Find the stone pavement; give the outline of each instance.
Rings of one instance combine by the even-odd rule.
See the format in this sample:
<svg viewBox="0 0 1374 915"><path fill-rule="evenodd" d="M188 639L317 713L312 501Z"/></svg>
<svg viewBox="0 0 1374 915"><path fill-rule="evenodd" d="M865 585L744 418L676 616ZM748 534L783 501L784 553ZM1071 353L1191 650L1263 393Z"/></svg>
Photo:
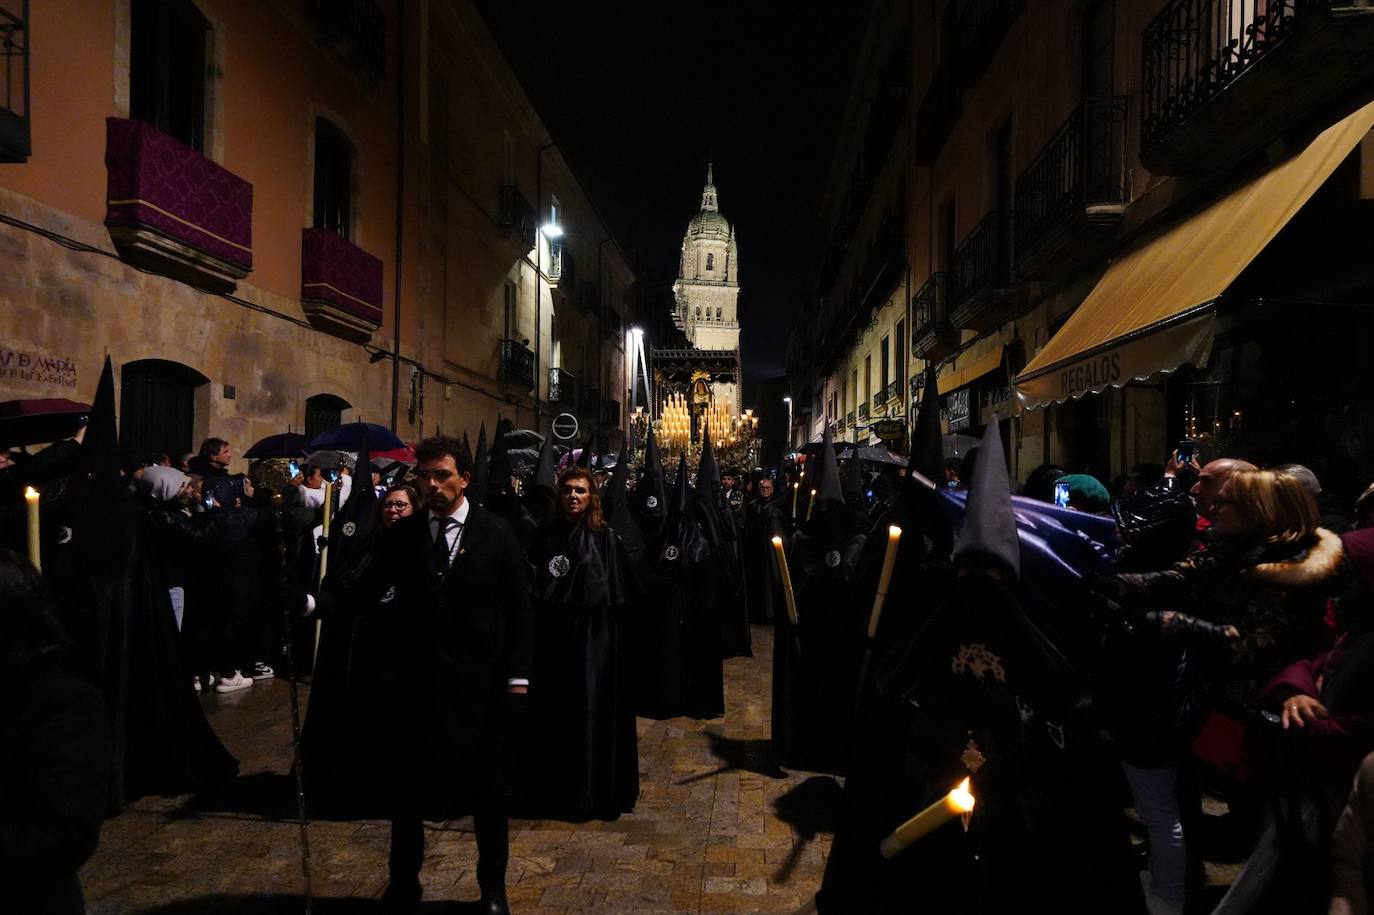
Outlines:
<svg viewBox="0 0 1374 915"><path fill-rule="evenodd" d="M776 815L775 800L808 780L808 774L768 770L772 630L754 627L754 659L734 659L725 663L727 716L710 722L639 719L641 794L636 810L612 823L512 820L509 895L515 915L609 912L661 913L792 912L816 891L831 837L823 832L808 840ZM303 911L298 829L288 777L291 762L288 684L264 680L248 690L202 698L210 722L241 763L239 780L215 797L146 798L105 823L99 847L80 874L90 915L133 913L233 915ZM381 821L315 822L310 826L316 913L381 913L377 900L386 885L387 824ZM460 912L471 907L444 901L477 899L476 852L469 819L427 825L426 863L422 875L429 913ZM817 779L802 790L824 799L832 783Z"/></svg>

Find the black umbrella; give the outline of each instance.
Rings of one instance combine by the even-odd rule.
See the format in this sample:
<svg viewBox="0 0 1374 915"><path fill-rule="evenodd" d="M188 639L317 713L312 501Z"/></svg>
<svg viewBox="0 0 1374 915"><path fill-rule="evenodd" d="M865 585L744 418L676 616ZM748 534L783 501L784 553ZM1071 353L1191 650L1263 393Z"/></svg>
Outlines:
<svg viewBox="0 0 1374 915"><path fill-rule="evenodd" d="M91 411L90 405L63 399L30 399L0 402L0 446L16 446L52 442L73 436L80 427L80 418Z"/></svg>
<svg viewBox="0 0 1374 915"><path fill-rule="evenodd" d="M244 453L244 457L249 459L270 458L303 458L309 451L309 440L305 434L288 432L269 436L255 443Z"/></svg>
<svg viewBox="0 0 1374 915"><path fill-rule="evenodd" d="M909 463L907 458L882 448L866 446L856 446L850 442L839 445L838 457L843 460L852 460L857 456L859 460L867 462L889 464L896 466L905 466Z"/></svg>
<svg viewBox="0 0 1374 915"><path fill-rule="evenodd" d="M516 429L505 434L505 441L508 448L512 450L521 449L533 449L537 452L544 442L544 436L536 431L527 429Z"/></svg>
<svg viewBox="0 0 1374 915"><path fill-rule="evenodd" d="M405 447L405 443L386 427L372 423L355 422L340 425L321 433L309 441L308 446L311 450L321 450L358 451L366 447L376 453Z"/></svg>

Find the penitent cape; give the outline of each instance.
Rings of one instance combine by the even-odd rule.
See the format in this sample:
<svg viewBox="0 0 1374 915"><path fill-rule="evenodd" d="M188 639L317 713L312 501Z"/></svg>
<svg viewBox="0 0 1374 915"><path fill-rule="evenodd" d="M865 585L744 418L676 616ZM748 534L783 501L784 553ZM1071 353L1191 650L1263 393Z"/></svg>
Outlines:
<svg viewBox="0 0 1374 915"><path fill-rule="evenodd" d="M719 569L698 520L684 457L680 462L666 523L658 535L647 542L640 572L647 600L635 626L638 711L643 716L661 719L676 717L710 719L724 715L723 669L720 648Z"/></svg>
<svg viewBox="0 0 1374 915"><path fill-rule="evenodd" d="M718 573L720 621L720 649L724 658L752 657L752 650L740 533L735 510L729 506L721 489L721 478L709 432L705 432L695 492L699 523L710 545Z"/></svg>
<svg viewBox="0 0 1374 915"><path fill-rule="evenodd" d="M630 503L641 531L647 540L657 536L665 524L668 512L669 493L660 452L651 425L648 430L645 447L645 459L639 483Z"/></svg>
<svg viewBox="0 0 1374 915"><path fill-rule="evenodd" d="M827 429L820 452L817 491L812 517L794 534L787 555L795 593L799 626L794 630L785 612L775 613L773 743L779 761L790 767L832 772L843 771L854 726L853 706L868 609L855 595L855 571L866 541L869 520L845 503L831 435Z"/></svg>
<svg viewBox="0 0 1374 915"><path fill-rule="evenodd" d="M632 809L638 795L638 754L626 621L638 607L628 559L616 534L608 527L595 531L555 516L541 528L527 555L531 565L534 618L534 677L531 684L532 737L538 744L538 753L526 755L521 801L542 815L579 821L591 818L612 819Z"/></svg>
<svg viewBox="0 0 1374 915"><path fill-rule="evenodd" d="M235 776L238 765L211 730L177 650L177 628L169 596L150 551L153 539L146 516L124 487L118 475L112 365L107 357L96 395L84 449L91 463L89 480L75 475L63 499L45 514L44 576L58 599L62 621L73 644L76 673L95 684L105 700L115 750L112 807L116 808L146 795L172 795L202 790Z"/></svg>
<svg viewBox="0 0 1374 915"><path fill-rule="evenodd" d="M996 422L990 424L977 460L969 509L954 547L954 578L940 606L934 608L873 700L858 733L845 790L845 809L817 899L820 912L907 911L918 897L923 911L987 913L1021 911L1027 900L1052 900L1055 911L1100 911L1139 897L1128 857L1115 855L1125 838L1110 793L1093 784L1095 735L1076 722L1076 680L1063 658L1021 611L1019 550L1004 457ZM943 796L967 776L977 803L965 831L956 819L889 860L880 856L880 842L897 826Z"/></svg>

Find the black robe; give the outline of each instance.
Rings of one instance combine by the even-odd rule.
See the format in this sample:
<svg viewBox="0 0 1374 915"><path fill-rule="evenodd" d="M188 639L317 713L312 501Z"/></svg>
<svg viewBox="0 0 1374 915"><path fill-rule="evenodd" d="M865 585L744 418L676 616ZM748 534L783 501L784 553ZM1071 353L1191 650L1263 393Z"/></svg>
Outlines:
<svg viewBox="0 0 1374 915"><path fill-rule="evenodd" d="M1014 587L976 573L953 581L951 593L879 683L854 744L845 790L846 807L817 899L820 912L1021 912L1032 899L1061 912L1124 910L1139 893L1134 871L1122 851L1125 836L1113 795L1094 783L1096 735L1076 711L1077 683L1062 657L1021 613ZM880 856L879 843L897 826L947 793L967 775L977 802L966 833L957 822L948 824L887 861Z"/></svg>
<svg viewBox="0 0 1374 915"><path fill-rule="evenodd" d="M719 649L723 658L752 657L752 648L739 526L735 511L727 506L719 494L710 494L697 490L695 494L697 516L702 530L710 546L715 574L719 612Z"/></svg>
<svg viewBox="0 0 1374 915"><path fill-rule="evenodd" d="M827 533L819 522L794 535L788 552L789 569L795 594L799 626L793 628L779 594L775 633L772 732L774 753L783 765L812 771L843 772L854 727L854 696L863 649L868 608L855 596L854 571L865 542L865 533L842 525ZM838 506L829 511L846 511Z"/></svg>
<svg viewBox="0 0 1374 915"><path fill-rule="evenodd" d="M720 648L720 570L692 511L684 514L673 512L657 537L648 543L640 569L646 600L635 626L636 693L638 713L647 717L662 719L682 716L700 719L720 718L725 712L722 655Z"/></svg>
<svg viewBox="0 0 1374 915"><path fill-rule="evenodd" d="M57 597L60 617L73 642L74 670L100 690L109 716L114 753L111 806L115 809L148 794L171 795L202 790L235 776L239 765L210 728L178 651L176 623L168 592L149 549L154 539L144 512L125 491L94 481L69 488L64 498L44 508L44 576Z"/></svg>
<svg viewBox="0 0 1374 915"><path fill-rule="evenodd" d="M542 527L527 555L532 568L535 676L530 687L532 731L540 750L525 778L524 802L536 804L548 815L580 820L591 818L613 819L633 809L638 793L638 756L626 624L635 602L628 561L618 536L608 527L596 531L555 518Z"/></svg>

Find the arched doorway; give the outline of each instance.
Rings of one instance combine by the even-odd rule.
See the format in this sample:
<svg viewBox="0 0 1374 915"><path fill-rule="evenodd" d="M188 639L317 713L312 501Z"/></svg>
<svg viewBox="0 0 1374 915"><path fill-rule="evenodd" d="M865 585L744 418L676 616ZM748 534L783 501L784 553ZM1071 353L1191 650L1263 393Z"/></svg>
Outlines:
<svg viewBox="0 0 1374 915"><path fill-rule="evenodd" d="M125 363L121 370L121 397L119 435L121 448L135 453L162 452L171 457L194 450L195 390L208 382L207 378L188 366L165 360L150 359Z"/></svg>
<svg viewBox="0 0 1374 915"><path fill-rule="evenodd" d="M319 394L306 399L305 426L305 434L311 438L329 429L339 426L342 422L342 411L352 406L349 402L335 395L329 394Z"/></svg>

